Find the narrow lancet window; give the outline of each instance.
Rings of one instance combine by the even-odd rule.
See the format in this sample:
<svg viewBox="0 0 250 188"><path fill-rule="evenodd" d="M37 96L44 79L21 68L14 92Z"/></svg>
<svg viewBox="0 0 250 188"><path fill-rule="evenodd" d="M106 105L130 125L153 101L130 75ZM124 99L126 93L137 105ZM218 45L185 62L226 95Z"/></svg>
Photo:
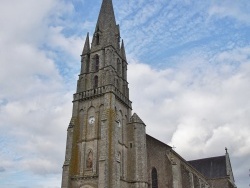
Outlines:
<svg viewBox="0 0 250 188"><path fill-rule="evenodd" d="M95 76L94 79L94 88L97 88L98 86L98 76Z"/></svg>
<svg viewBox="0 0 250 188"><path fill-rule="evenodd" d="M89 73L90 61L90 55L88 53L86 64L86 73Z"/></svg>
<svg viewBox="0 0 250 188"><path fill-rule="evenodd" d="M121 72L121 64L119 59L117 59L117 70L119 76Z"/></svg>
<svg viewBox="0 0 250 188"><path fill-rule="evenodd" d="M95 71L96 73L99 69L99 56L97 54L95 57Z"/></svg>
<svg viewBox="0 0 250 188"><path fill-rule="evenodd" d="M151 175L152 177L152 188L158 188L158 181L157 172L156 168L153 168L152 171Z"/></svg>
<svg viewBox="0 0 250 188"><path fill-rule="evenodd" d="M122 78L124 78L124 71L125 73L124 69L125 71L124 63L123 61L122 66Z"/></svg>

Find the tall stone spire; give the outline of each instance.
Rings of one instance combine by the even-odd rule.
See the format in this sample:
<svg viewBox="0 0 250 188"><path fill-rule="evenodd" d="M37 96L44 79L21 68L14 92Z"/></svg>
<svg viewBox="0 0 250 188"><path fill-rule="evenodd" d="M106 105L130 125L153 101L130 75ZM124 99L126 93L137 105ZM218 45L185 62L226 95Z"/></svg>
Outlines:
<svg viewBox="0 0 250 188"><path fill-rule="evenodd" d="M96 29L98 29L102 31L104 31L110 28L111 27L116 26L115 16L113 7L112 0L103 0L101 8L98 19L96 27Z"/></svg>
<svg viewBox="0 0 250 188"><path fill-rule="evenodd" d="M116 24L115 16L113 6L112 0L103 0L98 19L96 26L95 32L93 37L92 44L91 48L93 51L98 50L111 44L114 48L118 49L119 47L119 43L120 37L119 33L119 28Z"/></svg>
<svg viewBox="0 0 250 188"><path fill-rule="evenodd" d="M87 33L87 35L84 46L82 53L82 55L85 55L89 53L90 52L90 48L89 37L89 33Z"/></svg>

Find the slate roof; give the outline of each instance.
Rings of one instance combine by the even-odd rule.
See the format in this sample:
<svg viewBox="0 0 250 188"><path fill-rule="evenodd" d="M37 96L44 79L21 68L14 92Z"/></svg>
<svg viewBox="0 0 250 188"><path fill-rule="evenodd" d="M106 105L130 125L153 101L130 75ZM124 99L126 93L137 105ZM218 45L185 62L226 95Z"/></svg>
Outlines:
<svg viewBox="0 0 250 188"><path fill-rule="evenodd" d="M206 177L210 179L226 177L227 175L226 160L226 156L217 156L219 157L215 157L209 158L201 159L189 161L187 162L191 165L197 170L201 173Z"/></svg>

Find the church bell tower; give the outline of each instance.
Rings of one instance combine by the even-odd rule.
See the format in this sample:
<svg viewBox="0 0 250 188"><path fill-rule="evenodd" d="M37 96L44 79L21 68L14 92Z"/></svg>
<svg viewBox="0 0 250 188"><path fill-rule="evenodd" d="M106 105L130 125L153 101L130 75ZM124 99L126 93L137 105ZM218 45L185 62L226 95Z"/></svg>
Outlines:
<svg viewBox="0 0 250 188"><path fill-rule="evenodd" d="M131 102L129 99L129 92L127 78L127 63L124 45L120 40L120 32L119 27L116 23L112 2L112 0L103 0L95 30L93 36L91 46L88 33L87 35L81 57L81 69L77 83L77 90L73 97L73 107L72 118L68 128L65 161L63 167L62 188L113 188L128 187L128 181L137 182L132 178L129 179L129 166L128 155L131 155L129 160L133 158L133 154L129 154L129 148L131 148L133 143L133 135L128 137L128 130L133 129L130 122L131 116ZM143 123L141 133L145 135L145 126ZM144 144L141 148L146 148Z"/></svg>

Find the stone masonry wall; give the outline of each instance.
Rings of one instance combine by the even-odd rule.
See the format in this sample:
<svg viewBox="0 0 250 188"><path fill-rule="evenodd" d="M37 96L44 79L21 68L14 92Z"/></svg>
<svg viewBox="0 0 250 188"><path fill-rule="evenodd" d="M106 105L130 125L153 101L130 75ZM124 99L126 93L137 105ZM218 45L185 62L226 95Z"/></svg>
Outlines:
<svg viewBox="0 0 250 188"><path fill-rule="evenodd" d="M228 178L222 178L218 179L212 179L208 180L208 181L211 186L211 188L234 188L234 186L229 182Z"/></svg>
<svg viewBox="0 0 250 188"><path fill-rule="evenodd" d="M161 188L173 188L172 182L173 182L172 172L172 168L171 164L166 155L167 150L171 148L167 146L167 145L163 143L148 135L147 135L146 139L147 147L148 168L148 174L149 180L148 180L150 188L152 187L152 183L151 174L152 168L156 168L158 177L158 187Z"/></svg>

